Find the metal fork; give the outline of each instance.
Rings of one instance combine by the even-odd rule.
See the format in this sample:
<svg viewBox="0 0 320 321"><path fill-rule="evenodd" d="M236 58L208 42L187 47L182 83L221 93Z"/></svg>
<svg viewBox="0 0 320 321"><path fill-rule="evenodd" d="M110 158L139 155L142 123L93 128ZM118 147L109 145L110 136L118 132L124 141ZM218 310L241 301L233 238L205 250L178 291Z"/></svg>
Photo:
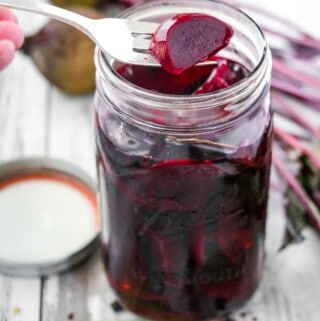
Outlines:
<svg viewBox="0 0 320 321"><path fill-rule="evenodd" d="M71 25L84 33L96 43L102 50L110 55L117 60L127 63L143 65L158 65L158 63L149 53L151 35L155 32L160 24L134 20L115 18L92 19L62 8L42 2L39 0L0 0L0 5L20 10L27 11L47 16Z"/></svg>

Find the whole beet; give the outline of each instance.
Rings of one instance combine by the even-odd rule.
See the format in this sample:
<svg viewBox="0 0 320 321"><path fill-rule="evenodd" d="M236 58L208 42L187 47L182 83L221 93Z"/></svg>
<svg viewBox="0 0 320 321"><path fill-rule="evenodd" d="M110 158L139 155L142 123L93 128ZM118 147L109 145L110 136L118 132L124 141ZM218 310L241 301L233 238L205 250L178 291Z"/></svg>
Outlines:
<svg viewBox="0 0 320 321"><path fill-rule="evenodd" d="M95 44L85 35L73 27L58 21L51 20L38 32L34 35L26 38L23 48L24 53L28 54L41 73L48 79L48 81L66 93L71 94L83 94L91 92L95 89L95 68L93 59ZM101 14L97 10L87 7L78 6L76 7L68 7L68 9L91 18L101 18Z"/></svg>

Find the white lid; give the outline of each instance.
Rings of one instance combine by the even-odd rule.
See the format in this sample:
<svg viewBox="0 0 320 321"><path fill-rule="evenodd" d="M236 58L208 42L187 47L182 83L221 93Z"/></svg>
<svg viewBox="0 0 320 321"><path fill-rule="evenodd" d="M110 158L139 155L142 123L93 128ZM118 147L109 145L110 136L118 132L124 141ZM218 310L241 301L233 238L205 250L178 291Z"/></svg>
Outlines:
<svg viewBox="0 0 320 321"><path fill-rule="evenodd" d="M34 158L7 163L0 166L0 271L9 274L29 276L52 274L71 267L83 260L90 254L96 244L99 231L99 219L96 195L94 185L84 172L67 163L51 159Z"/></svg>

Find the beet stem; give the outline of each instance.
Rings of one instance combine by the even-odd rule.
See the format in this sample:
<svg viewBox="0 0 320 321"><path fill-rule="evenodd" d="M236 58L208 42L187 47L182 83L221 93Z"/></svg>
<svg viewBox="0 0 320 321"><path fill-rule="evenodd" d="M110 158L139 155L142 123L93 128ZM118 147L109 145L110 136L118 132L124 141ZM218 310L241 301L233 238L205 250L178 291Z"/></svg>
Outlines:
<svg viewBox="0 0 320 321"><path fill-rule="evenodd" d="M320 130L304 117L303 117L301 113L299 113L292 108L288 101L283 98L278 94L274 92L272 92L272 101L275 102L278 106L292 117L292 119L299 123L300 125L309 131L317 137L320 138Z"/></svg>
<svg viewBox="0 0 320 321"><path fill-rule="evenodd" d="M295 193L306 211L310 220L318 232L320 233L320 213L317 207L314 203L309 197L293 174L289 171L287 167L280 157L278 156L276 152L273 152L273 158L272 156L273 163L275 167L278 172L286 181Z"/></svg>
<svg viewBox="0 0 320 321"><path fill-rule="evenodd" d="M308 148L300 142L300 141L290 134L280 129L275 126L274 128L274 132L277 136L294 149L304 154L309 157L313 164L320 170L320 161L319 157Z"/></svg>

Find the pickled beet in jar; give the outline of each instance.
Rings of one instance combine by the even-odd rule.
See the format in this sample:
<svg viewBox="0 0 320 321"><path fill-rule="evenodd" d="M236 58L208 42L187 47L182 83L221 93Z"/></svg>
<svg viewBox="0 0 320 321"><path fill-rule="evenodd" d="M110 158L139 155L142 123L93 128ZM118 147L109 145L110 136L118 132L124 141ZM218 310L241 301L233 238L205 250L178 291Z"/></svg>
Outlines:
<svg viewBox="0 0 320 321"><path fill-rule="evenodd" d="M233 7L219 2L202 0L180 0L174 2L158 1L132 8L123 13L123 17L160 22L180 13L202 13L211 15L227 23L232 27L234 33L229 45L213 57L216 64L192 67L179 75L169 75L162 68L124 65L106 56L97 48L95 59L97 68L96 123L97 161L99 172L102 224L103 259L108 279L119 300L126 308L140 316L154 320L195 321L212 319L237 309L248 301L258 286L263 261L266 217L271 156L272 116L270 109L269 87L271 67L271 57L263 35L257 25L247 16Z"/></svg>

